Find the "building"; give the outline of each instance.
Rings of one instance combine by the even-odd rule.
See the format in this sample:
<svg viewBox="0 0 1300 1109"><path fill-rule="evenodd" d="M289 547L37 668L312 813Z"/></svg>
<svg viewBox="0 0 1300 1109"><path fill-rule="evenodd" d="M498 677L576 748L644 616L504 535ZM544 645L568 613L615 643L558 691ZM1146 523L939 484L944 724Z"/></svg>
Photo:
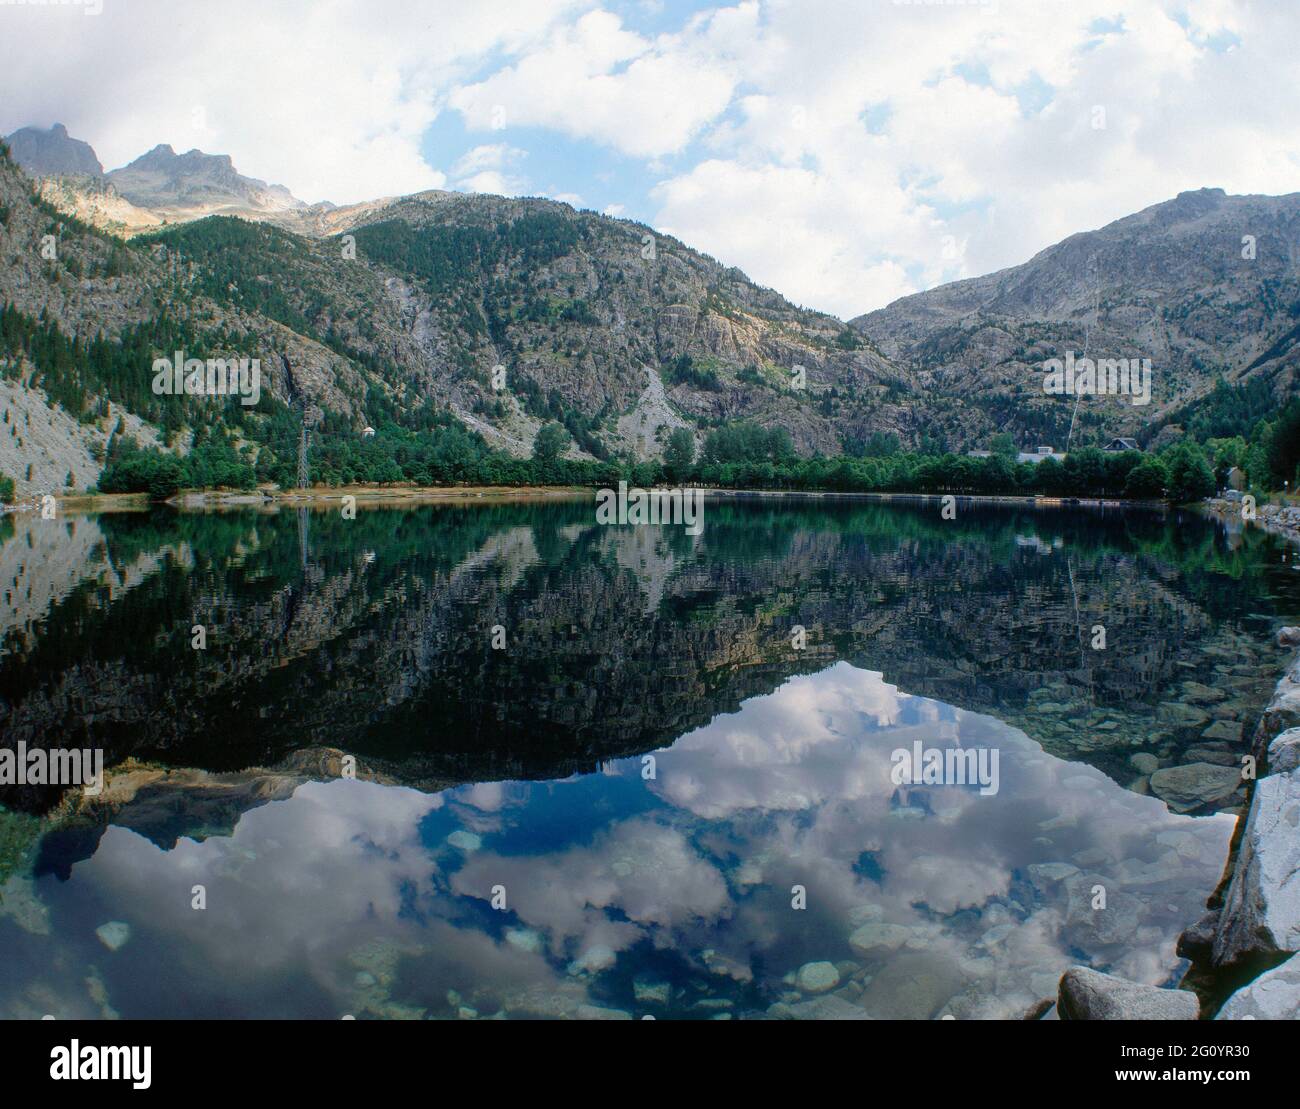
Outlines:
<svg viewBox="0 0 1300 1109"><path fill-rule="evenodd" d="M1039 446L1032 452L1019 452L1016 459L1018 463L1029 463L1036 464L1046 459L1051 458L1059 462L1067 456L1063 453L1057 454L1051 446Z"/></svg>
<svg viewBox="0 0 1300 1109"><path fill-rule="evenodd" d="M1138 445L1137 441L1131 438L1122 438L1118 437L1113 439L1102 448L1104 452L1115 453L1119 453L1131 451L1141 451L1142 448Z"/></svg>
<svg viewBox="0 0 1300 1109"><path fill-rule="evenodd" d="M367 426L361 433L363 438L370 438L374 437L376 433L374 427Z"/></svg>

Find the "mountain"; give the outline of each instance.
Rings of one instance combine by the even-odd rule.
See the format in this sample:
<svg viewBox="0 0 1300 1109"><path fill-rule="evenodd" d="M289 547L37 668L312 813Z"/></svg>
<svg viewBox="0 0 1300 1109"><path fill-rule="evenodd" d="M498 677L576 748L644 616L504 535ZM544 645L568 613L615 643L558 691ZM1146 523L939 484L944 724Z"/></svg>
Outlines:
<svg viewBox="0 0 1300 1109"><path fill-rule="evenodd" d="M1089 440L1099 433L1134 435L1147 442L1192 412L1220 380L1281 400L1295 392L1300 351L1300 196L1228 196L1219 188L1185 193L1094 231L1073 235L1018 266L910 296L850 321L888 356L915 369L923 389L964 402L951 436L965 442L1004 427L1022 434L1037 429L1062 446L1073 401L1043 394L1042 363L1069 350L1096 358L1151 358L1153 400L1148 408L1123 399L1088 398L1081 404L1080 425Z"/></svg>
<svg viewBox="0 0 1300 1109"><path fill-rule="evenodd" d="M357 432L388 413L409 416L432 404L507 453L526 456L543 421L564 421L577 441L574 456L657 458L672 427L710 428L742 418L785 428L801 453L839 454L844 439L897 428L913 438L916 419L903 400L912 390L906 375L834 317L799 308L735 270L651 229L547 200L431 192L342 209L286 209L285 215L312 225L315 236L224 217L186 222L124 242L91 226L64 225L57 264L20 251L0 267L0 297L33 318L44 311L66 335L119 337L154 325L160 313L192 330L196 340L262 361L263 391L283 404L313 403ZM185 180L229 181L229 162L163 150L132 163L134 178L108 177L127 200L159 204L168 196L212 199L212 192L184 191ZM11 234L40 237L50 217L13 166L0 166L0 202L10 205ZM120 376L112 401L155 423L164 413L141 380ZM95 382L80 381L80 403L91 406ZM492 387L496 366L505 367L504 389ZM73 468L77 478L98 468L84 462Z"/></svg>
<svg viewBox="0 0 1300 1109"><path fill-rule="evenodd" d="M150 210L169 220L193 219L213 214L275 213L307 208L305 204L291 195L287 189L238 174L229 155L210 155L194 149L178 156L169 145L160 144L124 167L110 172L107 179L121 195L136 206Z"/></svg>
<svg viewBox="0 0 1300 1109"><path fill-rule="evenodd" d="M18 313L0 336L1 388L30 433L0 432L0 467L25 495L97 480L118 422L133 438L187 451L213 429L233 434L261 480L293 481L301 410L323 411L316 474L333 481L376 471L356 461L362 429L397 424L425 445L451 427L469 438L437 446L444 459L491 448L516 457L529 455L542 423L559 420L572 434L569 458L660 459L673 429L688 428L699 448L712 430L743 421L786 432L797 453L832 457L893 436L906 447L969 449L1009 430L1022 447L1098 444L1120 434L1156 446L1188 426L1200 434L1246 431L1294 392L1300 335L1300 197L1228 197L1217 189L1191 193L1049 248L1023 265L912 296L850 322L799 307L732 268L644 225L540 199L435 191L344 206L303 204L282 188L240 175L228 157L161 146L102 178L54 174L34 183L9 159L0 159L0 300ZM151 394L147 364L183 343L192 354L259 359L266 403L255 409ZM1044 360L1086 351L1093 357L1151 358L1152 401L1047 396L1041 383ZM57 259L30 248L57 231Z"/></svg>
<svg viewBox="0 0 1300 1109"><path fill-rule="evenodd" d="M63 124L56 123L47 130L31 127L25 127L8 136L5 140L15 161L32 176L67 175L79 175L98 178L103 176L103 168L89 143L70 137Z"/></svg>

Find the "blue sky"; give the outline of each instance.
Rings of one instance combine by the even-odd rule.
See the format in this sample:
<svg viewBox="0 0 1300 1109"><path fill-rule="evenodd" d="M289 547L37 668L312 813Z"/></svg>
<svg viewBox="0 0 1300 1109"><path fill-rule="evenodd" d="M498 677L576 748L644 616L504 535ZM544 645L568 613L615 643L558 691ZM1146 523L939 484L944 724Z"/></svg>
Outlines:
<svg viewBox="0 0 1300 1109"><path fill-rule="evenodd" d="M72 7L0 7L0 32L13 47L0 82L0 129L62 121L111 168L160 143L230 154L242 173L286 185L303 200L343 203L434 188L545 196L649 223L744 271L802 304L850 317L913 291L1018 263L1050 244L1196 187L1279 194L1300 190L1300 113L1295 104L1300 5L1224 0L1000 0L966 4L885 0L620 0L450 0L317 3L313 0L179 5L161 0L106 0L98 17Z"/></svg>

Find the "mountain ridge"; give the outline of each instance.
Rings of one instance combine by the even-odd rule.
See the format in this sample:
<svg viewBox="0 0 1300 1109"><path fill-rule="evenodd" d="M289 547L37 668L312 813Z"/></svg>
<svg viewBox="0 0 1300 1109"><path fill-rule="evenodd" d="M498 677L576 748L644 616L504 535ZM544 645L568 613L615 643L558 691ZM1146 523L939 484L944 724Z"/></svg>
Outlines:
<svg viewBox="0 0 1300 1109"><path fill-rule="evenodd" d="M574 208L559 201L435 190L348 205L306 205L281 188L238 174L230 157L160 145L104 176L53 174L36 180L0 168L0 193L30 249L9 254L0 270L0 302L52 318L66 334L120 336L166 311L262 362L266 393L281 405L315 404L357 433L389 414L408 419L431 404L500 451L526 456L543 422L564 422L574 441L569 457L660 459L670 431L685 427L699 447L709 430L742 421L785 430L799 454L855 454L879 440L934 449L983 447L996 432L1010 431L1022 446L1100 443L1117 434L1159 445L1221 383L1267 389L1278 401L1293 393L1300 356L1300 197L1229 197L1221 190L1199 189L1054 244L1017 266L913 295L849 321L799 307L733 268L645 225ZM1079 407L1042 391L1042 363L1069 350L1098 357L1151 357L1156 385L1150 407L1098 396ZM58 228L65 258L35 265L31 249L44 229ZM85 272L112 257L126 268L110 279ZM1253 229L1253 258L1241 255L1246 225ZM50 224L62 212L91 226Z"/></svg>

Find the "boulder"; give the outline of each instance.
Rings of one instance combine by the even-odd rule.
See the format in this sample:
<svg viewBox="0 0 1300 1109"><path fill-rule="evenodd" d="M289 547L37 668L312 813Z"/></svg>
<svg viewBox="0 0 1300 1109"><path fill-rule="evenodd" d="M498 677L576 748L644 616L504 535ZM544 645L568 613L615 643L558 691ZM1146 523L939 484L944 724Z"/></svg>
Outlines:
<svg viewBox="0 0 1300 1109"><path fill-rule="evenodd" d="M1151 775L1150 784L1151 790L1177 812L1185 812L1225 800L1233 794L1243 782L1238 768L1201 762L1194 763L1158 770Z"/></svg>
<svg viewBox="0 0 1300 1109"><path fill-rule="evenodd" d="M797 973L797 984L804 993L823 993L835 988L840 983L840 975L834 964L824 961L804 964Z"/></svg>
<svg viewBox="0 0 1300 1109"><path fill-rule="evenodd" d="M869 922L854 931L849 938L849 945L855 953L861 956L871 956L883 951L893 951L904 945L912 936L912 930L905 926L880 922Z"/></svg>
<svg viewBox="0 0 1300 1109"><path fill-rule="evenodd" d="M1214 944L1213 963L1220 967L1259 957L1267 958L1300 950L1300 770L1288 773L1272 774L1257 781Z"/></svg>
<svg viewBox="0 0 1300 1109"><path fill-rule="evenodd" d="M1278 682L1273 695L1263 713L1255 739L1255 754L1258 759L1272 739L1284 731L1300 726L1300 655L1289 666L1282 679Z"/></svg>
<svg viewBox="0 0 1300 1109"><path fill-rule="evenodd" d="M1289 773L1300 767L1300 728L1292 728L1276 736L1269 745L1267 767L1269 774Z"/></svg>
<svg viewBox="0 0 1300 1109"><path fill-rule="evenodd" d="M1283 626L1277 633L1277 644L1281 647L1293 647L1300 646L1300 627L1292 626Z"/></svg>
<svg viewBox="0 0 1300 1109"><path fill-rule="evenodd" d="M1300 1020L1300 955L1295 955L1280 966L1262 975L1233 994L1214 1019L1221 1020L1244 1019Z"/></svg>
<svg viewBox="0 0 1300 1109"><path fill-rule="evenodd" d="M1209 960L1212 955L1214 940L1218 930L1221 914L1220 909L1213 909L1206 913L1182 933L1177 943L1176 953L1181 957L1197 961Z"/></svg>
<svg viewBox="0 0 1300 1109"><path fill-rule="evenodd" d="M1060 980L1057 1007L1060 1018L1068 1020L1194 1020L1198 1018L1199 1004L1196 995L1187 991L1166 989L1136 983L1088 968L1075 966L1067 970Z"/></svg>
<svg viewBox="0 0 1300 1109"><path fill-rule="evenodd" d="M1159 769L1159 760L1154 754L1142 752L1130 756L1129 762L1140 774L1149 775Z"/></svg>
<svg viewBox="0 0 1300 1109"><path fill-rule="evenodd" d="M803 1002L792 1004L777 1002L767 1010L767 1019L800 1020L868 1020L872 1019L869 1013L860 1006L836 994L825 994Z"/></svg>
<svg viewBox="0 0 1300 1109"><path fill-rule="evenodd" d="M1210 720L1209 714L1199 707L1182 702L1161 702L1157 708L1157 720L1166 727L1182 728L1180 727L1197 728L1204 727Z"/></svg>

